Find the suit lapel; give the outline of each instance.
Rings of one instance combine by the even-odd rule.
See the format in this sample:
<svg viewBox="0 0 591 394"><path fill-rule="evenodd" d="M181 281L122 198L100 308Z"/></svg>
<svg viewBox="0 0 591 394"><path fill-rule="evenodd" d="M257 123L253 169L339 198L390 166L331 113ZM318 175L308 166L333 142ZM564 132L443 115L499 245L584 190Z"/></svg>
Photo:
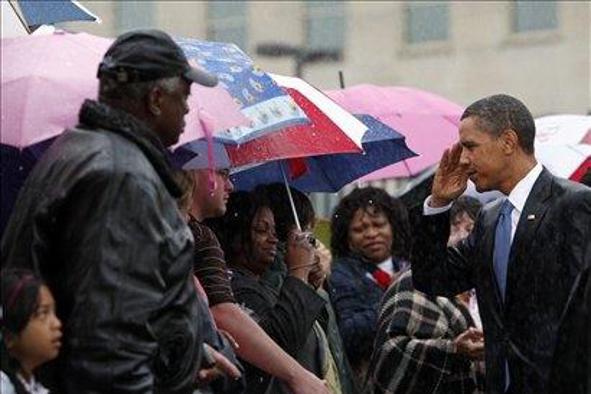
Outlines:
<svg viewBox="0 0 591 394"><path fill-rule="evenodd" d="M526 273L528 269L527 264L533 259L529 258L517 258L521 255L530 256L534 251L530 250L530 246L549 207L547 200L552 196L552 176L545 168L535 183L527 199L519 220L513 241L511 247L507 275L506 298L506 303L508 303L515 290L514 285L519 282L520 277Z"/></svg>

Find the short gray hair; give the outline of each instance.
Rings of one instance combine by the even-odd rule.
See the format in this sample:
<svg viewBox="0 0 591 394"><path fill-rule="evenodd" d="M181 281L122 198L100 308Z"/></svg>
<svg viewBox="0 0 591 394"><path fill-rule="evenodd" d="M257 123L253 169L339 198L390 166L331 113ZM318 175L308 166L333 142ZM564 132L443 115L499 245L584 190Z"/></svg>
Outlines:
<svg viewBox="0 0 591 394"><path fill-rule="evenodd" d="M168 93L172 93L176 89L178 89L181 79L177 76L150 81L130 83L121 83L112 78L106 77L101 78L99 82L99 101L122 100L142 100L150 91L156 87L160 87Z"/></svg>

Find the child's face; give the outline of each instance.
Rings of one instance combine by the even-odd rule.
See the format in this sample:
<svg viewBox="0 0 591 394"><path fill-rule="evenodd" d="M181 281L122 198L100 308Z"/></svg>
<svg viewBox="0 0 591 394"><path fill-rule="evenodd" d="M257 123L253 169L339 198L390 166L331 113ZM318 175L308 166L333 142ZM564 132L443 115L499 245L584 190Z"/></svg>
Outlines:
<svg viewBox="0 0 591 394"><path fill-rule="evenodd" d="M61 344L61 323L55 314L55 303L50 291L47 286L40 286L38 308L31 317L24 329L16 336L11 338L7 345L10 352L14 357L20 361L23 367L32 370L38 366L48 361L57 357Z"/></svg>

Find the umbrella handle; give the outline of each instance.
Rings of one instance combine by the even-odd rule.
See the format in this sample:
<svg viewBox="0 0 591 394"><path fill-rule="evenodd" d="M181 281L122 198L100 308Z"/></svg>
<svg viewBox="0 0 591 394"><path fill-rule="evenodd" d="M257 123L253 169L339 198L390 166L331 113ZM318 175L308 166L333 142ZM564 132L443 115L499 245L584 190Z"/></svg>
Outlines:
<svg viewBox="0 0 591 394"><path fill-rule="evenodd" d="M294 218L296 226L299 231L302 231L301 225L298 216L293 199L287 178L284 168L283 163L285 162L281 161L279 166L280 166L281 173L283 178L290 204Z"/></svg>

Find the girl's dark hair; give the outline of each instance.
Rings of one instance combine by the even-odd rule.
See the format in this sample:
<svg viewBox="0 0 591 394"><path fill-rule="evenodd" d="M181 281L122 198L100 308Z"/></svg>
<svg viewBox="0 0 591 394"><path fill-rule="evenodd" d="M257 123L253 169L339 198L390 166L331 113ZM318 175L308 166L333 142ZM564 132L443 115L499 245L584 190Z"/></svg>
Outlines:
<svg viewBox="0 0 591 394"><path fill-rule="evenodd" d="M291 228L295 227L295 221L287 192L286 185L279 183L269 184L255 188L255 193L265 194L270 208L273 213L276 225L277 237L279 241L285 242ZM312 204L307 195L296 189L290 187L290 189L300 224L304 228L315 221L315 212Z"/></svg>
<svg viewBox="0 0 591 394"><path fill-rule="evenodd" d="M22 384L16 375L21 368L19 361L12 357L9 353L6 344L7 336L18 335L27 325L29 321L38 308L39 292L43 282L36 274L29 270L21 269L5 269L0 273L1 283L2 307L2 313L0 317L0 328L2 335L2 339L0 342L0 366L3 372L8 376L16 390L17 394L25 393L27 392Z"/></svg>
<svg viewBox="0 0 591 394"><path fill-rule="evenodd" d="M482 205L478 199L474 197L463 195L465 196L461 196L455 200L450 210L450 218L451 224L461 213L465 212L471 219L475 221L481 209Z"/></svg>
<svg viewBox="0 0 591 394"><path fill-rule="evenodd" d="M335 209L331 219L331 239L330 243L332 252L335 257L344 257L350 255L348 238L349 228L355 212L360 209L366 210L373 207L378 213L383 212L387 218L392 228L393 238L391 253L394 258L404 260L409 258L409 254L411 242L411 233L409 219L407 210L400 200L393 197L388 194L384 190L372 187L356 188L349 194L343 198Z"/></svg>
<svg viewBox="0 0 591 394"><path fill-rule="evenodd" d="M226 257L227 262L230 264L235 261L237 254L245 252L250 256L251 240L250 232L252 223L256 214L261 208L269 206L264 194L258 194L251 192L239 191L230 194L225 215L221 217L205 220L205 224L213 230L219 240Z"/></svg>

